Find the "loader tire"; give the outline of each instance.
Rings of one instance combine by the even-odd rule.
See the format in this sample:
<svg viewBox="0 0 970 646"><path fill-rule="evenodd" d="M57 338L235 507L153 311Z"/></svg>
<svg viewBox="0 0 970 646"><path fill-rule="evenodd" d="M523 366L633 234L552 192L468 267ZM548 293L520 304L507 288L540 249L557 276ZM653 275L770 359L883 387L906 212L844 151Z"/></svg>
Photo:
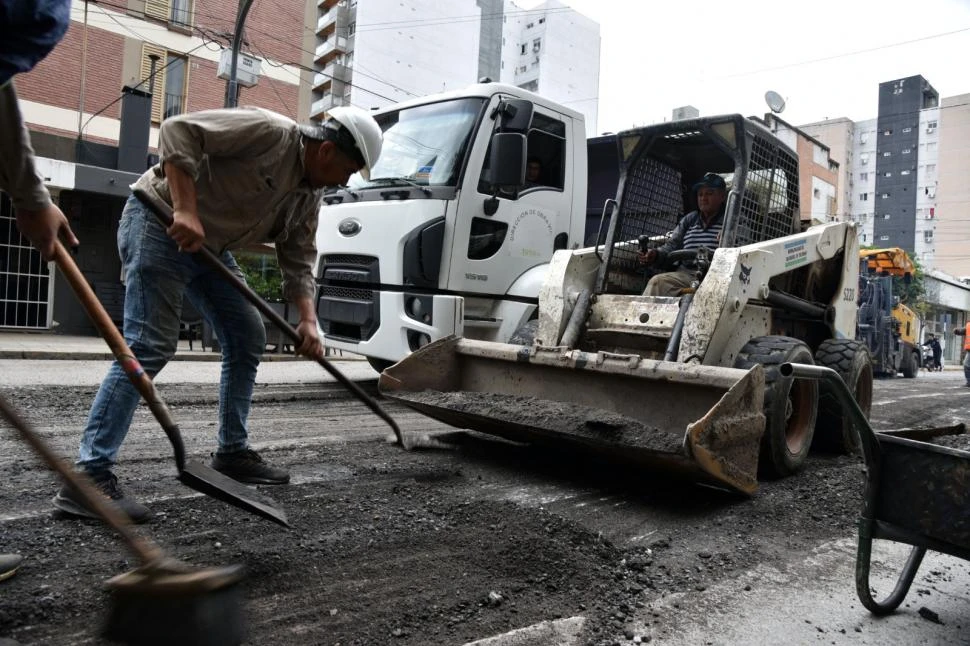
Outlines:
<svg viewBox="0 0 970 646"><path fill-rule="evenodd" d="M517 329L510 338L508 342L509 344L526 346L530 346L534 344L535 339L538 329L538 319L533 319L528 321Z"/></svg>
<svg viewBox="0 0 970 646"><path fill-rule="evenodd" d="M370 365L376 372L381 373L387 368L395 364L395 362L372 357L368 357L367 360Z"/></svg>
<svg viewBox="0 0 970 646"><path fill-rule="evenodd" d="M908 351L902 362L901 371L905 379L906 378L914 378L918 375L919 369L919 360L915 351Z"/></svg>
<svg viewBox="0 0 970 646"><path fill-rule="evenodd" d="M845 339L830 339L822 342L815 354L815 364L833 369L839 373L859 407L868 419L870 414L873 395L873 372L870 352L863 342ZM853 453L859 451L859 437L858 430L832 390L825 382L820 382L819 401L813 448L836 453Z"/></svg>
<svg viewBox="0 0 970 646"><path fill-rule="evenodd" d="M797 339L781 336L765 336L751 339L739 353L734 367L749 369L758 363L764 367L765 381L764 409L766 420L765 432L762 438L758 472L769 478L781 478L799 471L806 460L812 443L817 415L818 395L818 384L816 380L787 378L779 375L779 366L785 363L797 363L814 365L813 353L805 343Z"/></svg>

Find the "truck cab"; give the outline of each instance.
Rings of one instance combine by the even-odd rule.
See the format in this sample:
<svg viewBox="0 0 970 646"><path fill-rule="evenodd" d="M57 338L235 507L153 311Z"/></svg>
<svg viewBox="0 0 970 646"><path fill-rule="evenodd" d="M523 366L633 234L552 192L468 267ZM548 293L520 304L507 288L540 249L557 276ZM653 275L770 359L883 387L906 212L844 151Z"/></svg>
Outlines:
<svg viewBox="0 0 970 646"><path fill-rule="evenodd" d="M318 320L327 346L363 355L380 370L427 343L452 334L482 340L505 341L536 313L538 292L554 250L583 247L587 233L587 146L583 115L514 86L490 83L398 104L374 113L384 133L383 151L368 180L354 176L348 186L327 192L321 207L317 233ZM615 139L603 136L602 151L617 169ZM617 171L610 178L608 170L600 183L615 190ZM538 176L526 181L526 168L539 166ZM508 156L510 135L514 154Z"/></svg>

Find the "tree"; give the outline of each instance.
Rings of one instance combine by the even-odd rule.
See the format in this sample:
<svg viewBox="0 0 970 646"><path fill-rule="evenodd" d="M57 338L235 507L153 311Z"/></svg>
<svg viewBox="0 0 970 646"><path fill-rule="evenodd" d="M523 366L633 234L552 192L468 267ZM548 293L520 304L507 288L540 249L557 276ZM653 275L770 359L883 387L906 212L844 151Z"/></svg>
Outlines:
<svg viewBox="0 0 970 646"><path fill-rule="evenodd" d="M238 252L233 255L244 276L249 287L265 300L273 302L279 302L283 300L282 291L282 276L275 255L244 252Z"/></svg>

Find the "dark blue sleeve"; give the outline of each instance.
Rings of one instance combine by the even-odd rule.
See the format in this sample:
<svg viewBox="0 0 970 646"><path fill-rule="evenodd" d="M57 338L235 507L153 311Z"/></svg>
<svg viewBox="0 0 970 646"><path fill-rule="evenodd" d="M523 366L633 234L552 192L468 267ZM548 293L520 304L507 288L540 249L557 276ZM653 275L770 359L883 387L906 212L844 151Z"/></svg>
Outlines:
<svg viewBox="0 0 970 646"><path fill-rule="evenodd" d="M0 5L0 85L4 85L16 74L28 71L49 54L65 34L70 22L70 0L3 0Z"/></svg>

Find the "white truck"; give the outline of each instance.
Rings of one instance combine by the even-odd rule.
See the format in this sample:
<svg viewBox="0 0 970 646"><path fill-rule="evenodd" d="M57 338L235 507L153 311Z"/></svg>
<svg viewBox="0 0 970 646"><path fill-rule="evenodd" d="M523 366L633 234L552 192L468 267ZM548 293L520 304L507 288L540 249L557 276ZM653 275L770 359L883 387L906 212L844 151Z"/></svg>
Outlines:
<svg viewBox="0 0 970 646"><path fill-rule="evenodd" d="M365 356L379 371L426 344L451 335L506 343L520 326L536 316L539 291L554 250L580 248L594 238L605 200L615 197L620 171L616 141L612 134L587 140L583 115L515 86L486 83L390 106L373 114L384 132L383 152L367 181L356 175L348 187L329 192L321 209L317 237L318 318L327 346ZM526 165L539 165L540 177L526 182Z"/></svg>

